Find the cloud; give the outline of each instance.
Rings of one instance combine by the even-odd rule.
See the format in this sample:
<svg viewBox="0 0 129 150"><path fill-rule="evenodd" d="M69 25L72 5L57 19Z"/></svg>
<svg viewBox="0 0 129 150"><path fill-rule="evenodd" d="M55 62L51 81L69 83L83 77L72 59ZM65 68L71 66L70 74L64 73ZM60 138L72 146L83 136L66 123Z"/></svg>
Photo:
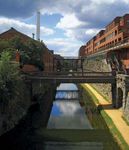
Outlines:
<svg viewBox="0 0 129 150"><path fill-rule="evenodd" d="M30 36L32 36L32 33L35 33L36 29L36 25L30 24L25 23L18 20L10 19L2 17L0 19L0 32L2 32L7 30L12 27L13 27L20 31L21 32L22 32ZM45 36L46 36L54 34L54 31L52 29L41 26L41 34Z"/></svg>
<svg viewBox="0 0 129 150"><path fill-rule="evenodd" d="M58 53L59 52L63 54L70 52L70 55L72 55L73 49L75 54L77 54L77 48L78 50L81 43L81 42L79 44L78 40L84 42L85 43L86 42L95 35L98 31L102 29L109 23L117 16L121 16L128 12L129 8L129 0L116 0L76 0L78 1L72 0L8 0L4 1L0 0L0 16L3 16L13 18L26 18L31 16L36 13L37 10L40 10L42 14L60 14L62 17L58 23L57 21L56 29L54 30L61 29L66 37L67 38L61 40L57 39L49 39L49 40L45 42L48 43L48 47L50 46L51 49L56 48ZM18 29L24 31L28 34L34 32L34 29L35 30L33 25L29 25L29 27L25 25L21 27L17 24ZM41 31L43 35L49 35L53 34L54 31L48 28L43 28L42 26Z"/></svg>
<svg viewBox="0 0 129 150"><path fill-rule="evenodd" d="M73 0L69 3L69 0L55 0L57 1L49 0L17 0L1 0L0 3L0 15L12 18L12 17L19 18L26 18L32 16L37 10L41 10L43 14L44 13L51 14L60 13L58 14L66 13L67 11L71 13L73 9L72 8L75 1Z"/></svg>
<svg viewBox="0 0 129 150"><path fill-rule="evenodd" d="M58 54L61 54L63 56L76 56L78 55L78 51L79 47L84 43L80 42L79 42L75 40L73 40L69 38L57 38L53 39L45 39L44 42L48 47L48 48L53 50L54 47L54 52Z"/></svg>
<svg viewBox="0 0 129 150"><path fill-rule="evenodd" d="M74 104L72 100L72 102L68 101L69 102L61 101L57 101L54 103L58 108L59 106L60 111L63 115L72 116L79 115L80 114L84 114L84 113L81 107L78 102L74 102Z"/></svg>
<svg viewBox="0 0 129 150"><path fill-rule="evenodd" d="M118 4L117 0L107 0L109 1L101 0L87 0L89 1L81 0L76 1L78 2L72 1L66 1L66 5L62 5L61 7L61 3L63 4L64 1L57 5L56 3L53 3L53 7L49 8L48 9L51 13L55 11L58 13L62 14L62 18L60 20L57 24L56 27L61 29L66 32L64 33L69 39L70 37L73 39L80 40L84 42L88 41L91 38L96 35L96 33L100 31L102 29L109 23L117 16L121 16L128 12L129 8L129 5L127 5L129 2L128 0L120 0ZM47 7L46 9L46 13L48 13L47 10ZM61 8L63 7L63 9L61 12ZM56 8L54 7L57 6ZM48 0L50 1L52 0Z"/></svg>
<svg viewBox="0 0 129 150"><path fill-rule="evenodd" d="M57 28L66 29L73 29L77 28L86 24L87 23L79 21L77 17L76 18L75 14L69 14L67 15L66 15L60 19L60 23L59 21L56 26Z"/></svg>
<svg viewBox="0 0 129 150"><path fill-rule="evenodd" d="M77 28L76 30L72 29L68 29L68 31L66 28L65 33L65 35L69 38L70 38L74 40L78 40L83 42L84 43L89 40L89 39L97 34L101 29L93 28L89 29L91 28Z"/></svg>
<svg viewBox="0 0 129 150"><path fill-rule="evenodd" d="M0 15L3 16L13 18L11 17L16 18L26 18L33 15L37 10L41 9L42 5L40 4L42 4L42 0L1 0L0 3Z"/></svg>
<svg viewBox="0 0 129 150"><path fill-rule="evenodd" d="M101 0L92 0L88 6L83 5L80 14L79 12L75 12L75 13L77 17L81 21L87 22L89 23L87 27L90 28L102 28L112 21L116 16L121 16L128 12L129 6L129 5L126 4L128 3L124 1L126 0L119 0L119 4L117 0L107 0L109 1Z"/></svg>

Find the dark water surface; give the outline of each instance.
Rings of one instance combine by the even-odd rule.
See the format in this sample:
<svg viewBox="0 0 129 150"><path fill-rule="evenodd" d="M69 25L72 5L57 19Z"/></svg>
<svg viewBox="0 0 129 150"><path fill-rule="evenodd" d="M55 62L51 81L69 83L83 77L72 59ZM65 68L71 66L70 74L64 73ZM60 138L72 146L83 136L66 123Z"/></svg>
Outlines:
<svg viewBox="0 0 129 150"><path fill-rule="evenodd" d="M87 107L80 105L82 101L86 101L83 99L88 98L88 97L84 91L82 91L81 95L83 95L82 97L77 100L70 100L65 99L66 96L69 90L73 90L77 91L78 89L76 85L74 84L61 84L57 89L56 99L59 99L55 101L54 100L53 106L49 120L47 128L47 132L54 130L54 131L53 135L49 134L51 137L45 144L45 149L48 150L58 149L69 150L73 149L74 150L100 150L105 149L109 150L110 149L115 150L119 150L119 147L114 140L107 127L98 110L90 104L89 106L87 101ZM52 137L59 138L64 140L55 141L51 143L50 140L52 141ZM61 133L57 133L58 135L59 136L54 136L55 133L56 135L56 130L57 131ZM58 93L59 89L61 91L62 89L62 92ZM67 90L64 93L63 90ZM73 142L71 144L71 141L75 141ZM66 142L66 140L68 141L70 142ZM63 100L64 97L65 100Z"/></svg>
<svg viewBox="0 0 129 150"><path fill-rule="evenodd" d="M59 94L61 95L56 94L54 99L61 98L54 101L50 117L48 123L47 128L42 127L34 129L29 128L29 124L26 125L26 121L28 116L14 129L0 138L0 150L6 150L4 149L11 150L118 150L120 149L110 133L107 127L105 122L98 111L93 105L87 93L83 89L81 95L83 96L77 100L67 100L66 98L67 92L71 91L78 90L77 86L74 84L61 84L57 89L57 94L59 90L66 91ZM85 106L81 103L84 100L88 104ZM77 94L74 96L77 98ZM4 146L4 148L1 147Z"/></svg>

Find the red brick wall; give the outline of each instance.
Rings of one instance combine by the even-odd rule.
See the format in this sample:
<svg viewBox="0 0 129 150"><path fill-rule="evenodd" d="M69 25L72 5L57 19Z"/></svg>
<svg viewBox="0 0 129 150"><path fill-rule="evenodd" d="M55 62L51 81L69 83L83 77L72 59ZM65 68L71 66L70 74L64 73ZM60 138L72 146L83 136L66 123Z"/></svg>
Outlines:
<svg viewBox="0 0 129 150"><path fill-rule="evenodd" d="M28 40L32 39L32 38L18 31L13 28L11 28L11 29L7 31L0 34L0 39L8 40L12 39L16 37L21 37L19 38L23 41L21 42L26 42Z"/></svg>
<svg viewBox="0 0 129 150"><path fill-rule="evenodd" d="M37 68L33 65L32 65L27 64L23 66L22 71L25 72L35 72L39 71L38 68Z"/></svg>
<svg viewBox="0 0 129 150"><path fill-rule="evenodd" d="M117 44L115 43L119 42L128 37L129 39L129 14L127 14L122 17L116 17L111 23L106 26L105 30L101 30L97 35L86 43L86 47L82 50L81 51L83 52L79 52L79 55L89 55L98 51L112 45Z"/></svg>
<svg viewBox="0 0 129 150"><path fill-rule="evenodd" d="M29 41L27 40L31 40L33 39L28 36L18 31L13 28L11 28L11 29L1 34L0 35L0 39L9 40L14 38L15 37L20 37L21 41L24 42ZM49 72L49 71L53 71L53 62L54 54L51 53L48 49L44 47L43 54L44 70L44 71ZM33 70L31 71L35 71L37 70L36 67L35 67L31 65L25 65L23 68L24 71L29 71ZM17 50L16 53L16 61L19 62L20 60L20 56Z"/></svg>
<svg viewBox="0 0 129 150"><path fill-rule="evenodd" d="M79 50L79 56L84 56L85 54L85 50L86 46L81 46Z"/></svg>
<svg viewBox="0 0 129 150"><path fill-rule="evenodd" d="M51 52L46 50L43 55L44 69L45 72L52 72L53 70L53 62L54 56Z"/></svg>

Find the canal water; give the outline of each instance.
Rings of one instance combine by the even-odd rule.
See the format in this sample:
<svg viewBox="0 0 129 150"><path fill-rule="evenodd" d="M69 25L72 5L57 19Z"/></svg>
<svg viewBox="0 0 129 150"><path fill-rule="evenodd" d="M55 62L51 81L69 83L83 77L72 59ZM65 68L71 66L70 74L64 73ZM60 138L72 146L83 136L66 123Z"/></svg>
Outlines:
<svg viewBox="0 0 129 150"><path fill-rule="evenodd" d="M11 131L0 138L0 150L6 150L4 149L12 150L10 149L17 150L120 150L120 148L111 134L108 128L99 111L94 104L91 97L89 96L87 91L86 91L81 87L79 87L74 84L61 84L57 89L51 112L48 122L47 128L40 127L35 129L35 128L30 129L29 126L31 123L30 121L28 125L28 117L30 117L30 114L27 115L25 119L21 121L19 125Z"/></svg>
<svg viewBox="0 0 129 150"><path fill-rule="evenodd" d="M51 129L55 128L53 129L90 129L92 128L86 115L85 114L85 110L80 106L78 98L78 93L77 93L73 95L72 93L76 93L73 91L77 91L78 89L76 85L74 84L62 84L57 88L57 92L55 98L55 101L54 101L52 110L51 115L49 119L48 126L47 128ZM68 97L70 99L64 99ZM74 98L75 100L70 100ZM58 91L62 91L60 92L58 92ZM57 99L59 100L56 100Z"/></svg>
<svg viewBox="0 0 129 150"><path fill-rule="evenodd" d="M72 99L72 92L80 90L78 88L75 84L61 84L57 89L57 91L53 105L47 128L47 131L46 131L49 136L48 141L47 139L44 143L44 149L47 150L100 150L104 150L102 149L109 150L119 150L119 147L113 138L108 129L105 123L100 115L98 110L94 107L91 105L85 107L85 105L82 105L82 99L85 98L85 94L83 90L81 92L83 93L80 93L76 94L75 100ZM66 99L68 94L71 96L69 99ZM95 119L97 116L98 120ZM79 95L83 95L84 96L79 96ZM61 91L60 93L58 92Z"/></svg>

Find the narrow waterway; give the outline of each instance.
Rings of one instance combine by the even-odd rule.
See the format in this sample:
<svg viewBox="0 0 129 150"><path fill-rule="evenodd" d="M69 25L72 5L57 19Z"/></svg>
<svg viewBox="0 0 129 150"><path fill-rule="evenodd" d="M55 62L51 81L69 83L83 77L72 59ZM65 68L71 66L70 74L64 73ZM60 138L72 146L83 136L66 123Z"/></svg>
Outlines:
<svg viewBox="0 0 129 150"><path fill-rule="evenodd" d="M35 128L35 126L31 127L33 121L37 124L37 122L42 122L44 116L38 117L41 112L39 110L39 105L36 104L31 111L34 113L29 112L16 128L2 136L0 139L0 150L7 150L5 149L12 150L10 149L17 150L121 150L111 134L106 124L98 110L94 105L93 100L92 102L92 97L89 96L87 91L86 91L81 87L78 88L75 84L61 84L57 89L50 116L48 122L47 127L40 126ZM28 121L30 117L34 120Z"/></svg>
<svg viewBox="0 0 129 150"><path fill-rule="evenodd" d="M85 111L80 105L78 98L78 93L74 94L76 95L71 94L76 92L73 92L79 90L75 84L62 84L57 88L57 92L55 98L55 99L59 99L54 101L52 110L51 115L49 119L48 126L47 128L54 129L90 129L92 128L86 115L85 116ZM78 100L70 100L74 98ZM60 93L60 95L58 91L62 91ZM70 99L65 99L68 97Z"/></svg>
<svg viewBox="0 0 129 150"><path fill-rule="evenodd" d="M61 84L57 89L57 90L50 117L48 122L47 131L43 132L43 134L46 134L46 142L44 142L44 149L47 150L61 150L59 149L66 150L103 150L103 149L107 150L111 149L113 150L117 150L120 148L119 147L114 140L107 127L98 110L92 105L86 99L87 103L87 106L83 105L82 104L85 98L88 99L88 97L85 92L85 91L78 89L78 87L74 84ZM48 134L49 138L47 139ZM76 91L76 94L72 94L75 93Z"/></svg>

